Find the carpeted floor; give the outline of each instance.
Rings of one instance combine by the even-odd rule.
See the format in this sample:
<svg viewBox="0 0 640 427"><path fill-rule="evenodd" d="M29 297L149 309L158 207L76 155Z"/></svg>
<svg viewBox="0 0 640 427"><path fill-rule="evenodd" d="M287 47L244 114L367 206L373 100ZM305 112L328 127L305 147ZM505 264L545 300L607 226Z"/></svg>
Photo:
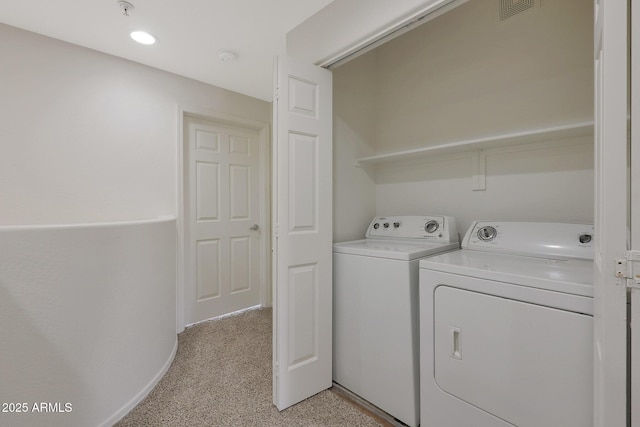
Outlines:
<svg viewBox="0 0 640 427"><path fill-rule="evenodd" d="M256 309L228 317L198 324L187 329L178 336L179 344L175 359L168 371L151 393L115 426L121 427L134 426L166 426L170 427L189 426L374 426L385 425L383 421L379 422L328 389L280 413L272 403L272 379L271 372L272 350L272 309Z"/></svg>

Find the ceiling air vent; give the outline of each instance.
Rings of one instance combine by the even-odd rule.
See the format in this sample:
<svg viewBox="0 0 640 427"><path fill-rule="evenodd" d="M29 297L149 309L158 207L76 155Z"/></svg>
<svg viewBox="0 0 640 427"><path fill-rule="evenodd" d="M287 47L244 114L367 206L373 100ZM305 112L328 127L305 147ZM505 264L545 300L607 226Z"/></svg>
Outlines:
<svg viewBox="0 0 640 427"><path fill-rule="evenodd" d="M501 21L505 20L517 14L529 9L533 8L539 0L499 0L499 13Z"/></svg>

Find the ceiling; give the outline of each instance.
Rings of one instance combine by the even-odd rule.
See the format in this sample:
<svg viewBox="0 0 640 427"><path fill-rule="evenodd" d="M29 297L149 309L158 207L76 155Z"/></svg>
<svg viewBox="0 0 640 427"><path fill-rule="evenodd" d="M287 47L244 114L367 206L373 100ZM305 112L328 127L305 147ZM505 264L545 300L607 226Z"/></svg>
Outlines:
<svg viewBox="0 0 640 427"><path fill-rule="evenodd" d="M199 0L128 0L134 7L126 17L116 0L0 0L0 22L137 62L268 101L272 99L272 78L273 56L285 53L285 34L333 0ZM158 37L156 45L148 46L139 44L130 39L129 32L142 28ZM221 49L231 49L238 53L237 59L227 62L219 61L217 52Z"/></svg>

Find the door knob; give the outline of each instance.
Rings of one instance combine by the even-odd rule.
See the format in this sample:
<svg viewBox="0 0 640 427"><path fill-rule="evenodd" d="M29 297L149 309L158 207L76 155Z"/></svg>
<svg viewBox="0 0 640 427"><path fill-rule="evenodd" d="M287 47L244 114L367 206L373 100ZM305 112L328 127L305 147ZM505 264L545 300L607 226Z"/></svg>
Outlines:
<svg viewBox="0 0 640 427"><path fill-rule="evenodd" d="M259 229L259 228L258 224L254 224L254 225L250 227L250 231L251 230L255 231Z"/></svg>

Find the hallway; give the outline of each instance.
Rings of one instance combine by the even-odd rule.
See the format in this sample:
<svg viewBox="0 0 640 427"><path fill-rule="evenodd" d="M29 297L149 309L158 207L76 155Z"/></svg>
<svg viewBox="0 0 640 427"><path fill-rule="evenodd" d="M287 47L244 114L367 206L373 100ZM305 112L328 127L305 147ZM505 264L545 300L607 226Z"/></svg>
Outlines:
<svg viewBox="0 0 640 427"><path fill-rule="evenodd" d="M187 329L179 335L179 345L173 364L154 390L135 408L116 425L120 427L139 426L299 426L381 426L383 421L378 422L330 390L322 392L280 413L272 403L272 380L271 371L272 349L272 309L255 309L217 320L200 323Z"/></svg>

